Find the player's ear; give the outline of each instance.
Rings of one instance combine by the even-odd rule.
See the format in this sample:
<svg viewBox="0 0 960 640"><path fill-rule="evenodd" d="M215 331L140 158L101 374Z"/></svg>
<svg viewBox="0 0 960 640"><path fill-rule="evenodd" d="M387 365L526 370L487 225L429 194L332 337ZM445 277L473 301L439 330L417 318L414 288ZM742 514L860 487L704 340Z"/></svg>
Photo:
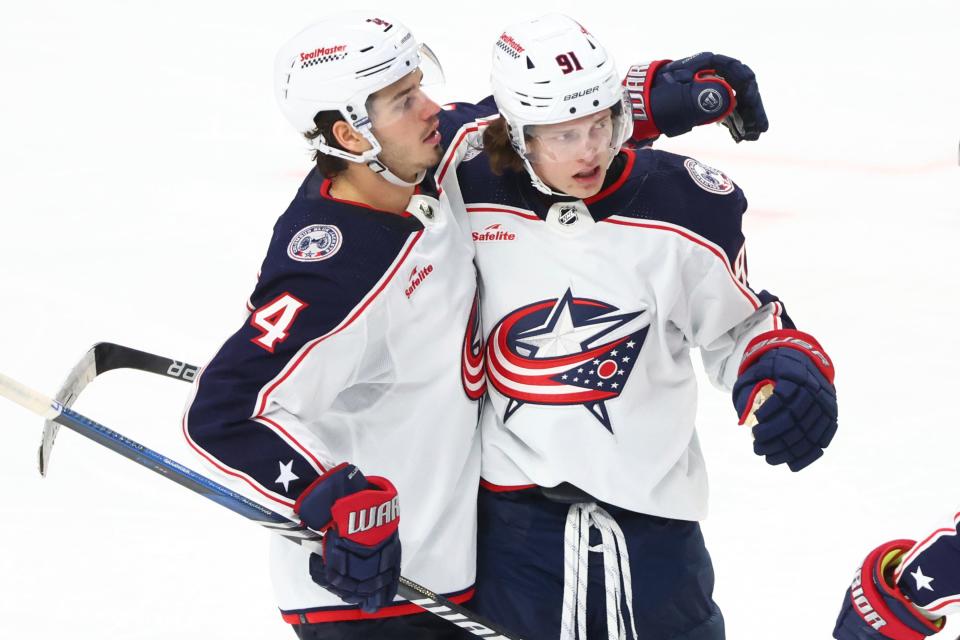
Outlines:
<svg viewBox="0 0 960 640"><path fill-rule="evenodd" d="M331 128L331 132L336 142L346 150L356 154L360 154L371 148L369 142L357 131L343 120L334 123Z"/></svg>

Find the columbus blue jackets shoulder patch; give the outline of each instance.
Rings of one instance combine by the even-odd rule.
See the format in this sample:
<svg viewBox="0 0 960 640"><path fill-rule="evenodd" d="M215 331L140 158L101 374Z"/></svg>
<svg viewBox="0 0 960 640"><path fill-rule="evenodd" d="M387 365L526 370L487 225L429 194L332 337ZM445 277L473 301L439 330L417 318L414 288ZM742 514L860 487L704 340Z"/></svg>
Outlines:
<svg viewBox="0 0 960 640"><path fill-rule="evenodd" d="M731 194L734 190L734 183L721 171L706 165L692 158L689 158L684 161L684 166L696 184L703 189L709 192L724 195Z"/></svg>
<svg viewBox="0 0 960 640"><path fill-rule="evenodd" d="M314 224L305 227L295 234L288 247L288 256L294 260L305 262L313 262L328 259L337 253L342 245L343 238L339 228L333 225Z"/></svg>

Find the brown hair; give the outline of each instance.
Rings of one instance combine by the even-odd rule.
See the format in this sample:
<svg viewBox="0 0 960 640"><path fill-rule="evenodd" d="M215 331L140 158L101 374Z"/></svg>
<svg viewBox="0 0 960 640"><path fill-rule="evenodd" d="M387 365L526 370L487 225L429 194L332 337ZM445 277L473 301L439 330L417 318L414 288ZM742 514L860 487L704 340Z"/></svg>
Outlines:
<svg viewBox="0 0 960 640"><path fill-rule="evenodd" d="M322 135L327 145L345 151L333 135L332 128L336 122L345 120L339 111L320 111L314 117L315 128L305 133L304 138L313 141ZM324 177L329 179L335 177L347 169L348 161L337 157L325 154L317 149L313 155L313 159L316 163L319 171Z"/></svg>
<svg viewBox="0 0 960 640"><path fill-rule="evenodd" d="M507 171L519 173L523 172L525 168L522 158L517 154L510 141L506 120L502 116L492 120L483 132L483 140L484 150L487 154L491 169L495 175L502 175Z"/></svg>

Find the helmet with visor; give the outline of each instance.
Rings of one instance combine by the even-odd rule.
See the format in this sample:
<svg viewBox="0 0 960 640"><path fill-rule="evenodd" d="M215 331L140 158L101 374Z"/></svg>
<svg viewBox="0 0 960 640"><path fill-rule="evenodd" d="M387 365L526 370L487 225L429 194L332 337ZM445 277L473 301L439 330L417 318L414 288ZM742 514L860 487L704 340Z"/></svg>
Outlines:
<svg viewBox="0 0 960 640"><path fill-rule="evenodd" d="M314 24L297 34L280 49L275 59L275 94L284 116L303 135L316 128L315 116L322 111L338 111L347 123L370 143L371 148L361 153L354 153L335 147L322 134L310 142L321 153L357 163L363 163L392 183L403 186L413 186L423 179L425 172L418 173L413 183L401 179L379 160L382 147L376 136L376 129L388 126L416 106L413 102L429 101L422 87L443 84L443 70L430 48L416 41L409 29L390 17L362 12L350 12ZM372 95L412 73L422 74L418 88L405 94L402 104L375 105Z"/></svg>
<svg viewBox="0 0 960 640"><path fill-rule="evenodd" d="M494 97L501 115L505 119L512 147L522 159L534 186L544 193L565 195L548 185L534 169L534 164L564 163L602 151L607 155L604 172L632 131L632 115L629 98L617 73L612 57L596 39L577 22L562 14L549 14L539 18L509 26L494 45L491 79Z"/></svg>

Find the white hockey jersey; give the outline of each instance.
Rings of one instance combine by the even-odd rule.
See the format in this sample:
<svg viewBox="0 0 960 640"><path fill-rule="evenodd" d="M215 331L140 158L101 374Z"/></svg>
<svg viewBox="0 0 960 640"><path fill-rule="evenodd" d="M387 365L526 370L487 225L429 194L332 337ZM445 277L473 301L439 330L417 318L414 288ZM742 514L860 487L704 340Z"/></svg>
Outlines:
<svg viewBox="0 0 960 640"><path fill-rule="evenodd" d="M460 202L472 229L481 283L481 304L489 400L482 416L483 451L482 476L491 488L503 490L534 485L550 487L567 481L599 500L637 512L693 521L706 516L707 478L695 427L697 386L689 351L699 347L709 378L724 390L732 387L746 344L761 332L792 326L776 298L766 292L756 293L748 287L741 218L747 204L742 191L723 174L692 159L649 149L623 152L612 165L603 191L585 201L545 197L533 188L526 174L493 175L485 155L477 155L484 123L466 126L437 174L456 211Z"/></svg>
<svg viewBox="0 0 960 640"><path fill-rule="evenodd" d="M476 493L479 480L479 432L477 427L482 381L472 244L451 213L445 195L414 195L404 217L333 199L325 182L314 169L277 225L251 301L248 322L226 342L198 378L182 425L189 443L219 471L218 478L294 520L293 501L319 474L345 460L357 465L366 474L386 477L397 487L401 512L402 574L460 603L470 596L475 574ZM284 620L294 623L360 619L367 615L316 585L307 571L309 551L278 537L273 544L273 581ZM399 602L378 612L377 617L421 612L418 607Z"/></svg>

